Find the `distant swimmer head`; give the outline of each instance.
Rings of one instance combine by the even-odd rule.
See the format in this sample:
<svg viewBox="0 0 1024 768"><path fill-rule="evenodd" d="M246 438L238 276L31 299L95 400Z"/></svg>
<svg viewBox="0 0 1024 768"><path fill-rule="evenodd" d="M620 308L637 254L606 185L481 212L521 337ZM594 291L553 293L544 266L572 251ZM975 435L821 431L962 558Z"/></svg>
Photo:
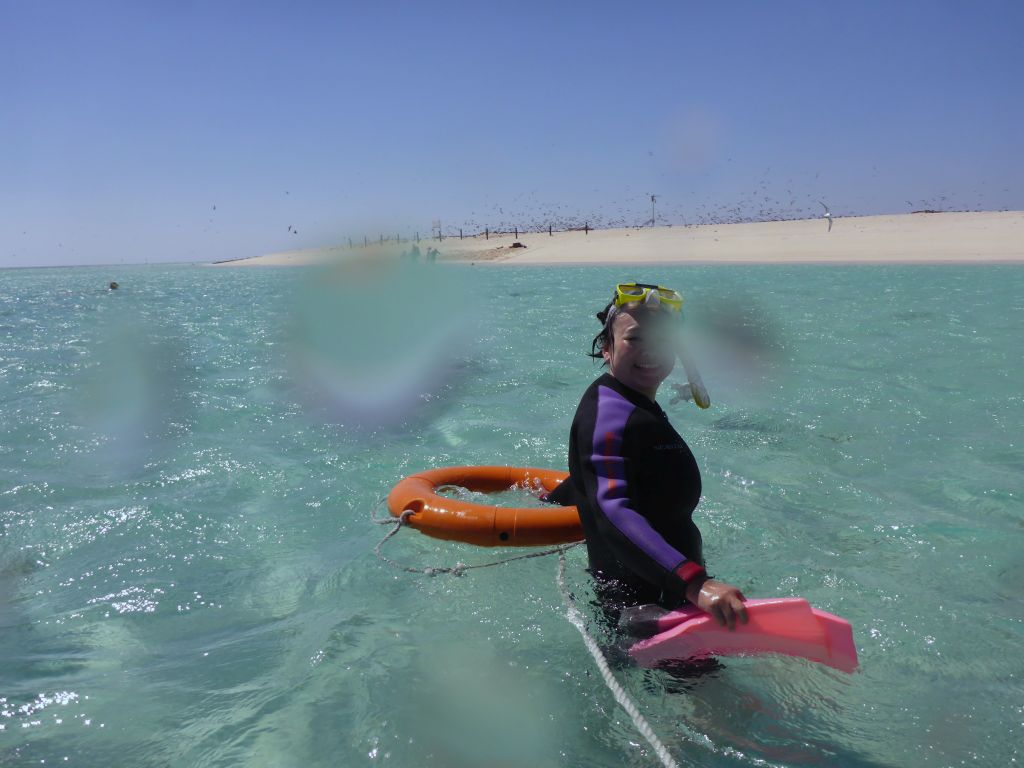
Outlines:
<svg viewBox="0 0 1024 768"><path fill-rule="evenodd" d="M109 284L109 289L112 290L116 290L119 288L119 284L115 281L111 281Z"/></svg>

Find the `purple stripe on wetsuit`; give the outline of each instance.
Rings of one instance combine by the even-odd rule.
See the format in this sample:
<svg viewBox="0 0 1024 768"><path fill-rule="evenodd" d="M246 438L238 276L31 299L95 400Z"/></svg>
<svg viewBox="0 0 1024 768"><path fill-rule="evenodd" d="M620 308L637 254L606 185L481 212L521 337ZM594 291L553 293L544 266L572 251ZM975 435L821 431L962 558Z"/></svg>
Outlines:
<svg viewBox="0 0 1024 768"><path fill-rule="evenodd" d="M598 390L597 409L591 459L593 463L597 480L597 503L604 515L624 536L667 571L674 572L686 559L681 553L667 543L645 518L629 506L630 500L627 486L622 444L627 421L636 407L621 395L608 387L600 386Z"/></svg>

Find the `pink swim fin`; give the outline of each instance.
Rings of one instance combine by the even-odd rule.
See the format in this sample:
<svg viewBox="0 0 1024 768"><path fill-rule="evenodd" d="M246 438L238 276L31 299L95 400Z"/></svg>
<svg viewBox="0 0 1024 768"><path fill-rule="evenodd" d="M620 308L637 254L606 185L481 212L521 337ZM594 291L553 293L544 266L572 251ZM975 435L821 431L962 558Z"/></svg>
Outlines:
<svg viewBox="0 0 1024 768"><path fill-rule="evenodd" d="M840 617L811 607L804 598L749 599L745 603L749 619L746 625L739 624L732 632L718 625L710 615L692 606L660 616L656 623L659 633L632 646L629 653L639 665L651 667L667 661L709 656L773 653L802 657L850 673L857 667L857 655L850 624Z"/></svg>

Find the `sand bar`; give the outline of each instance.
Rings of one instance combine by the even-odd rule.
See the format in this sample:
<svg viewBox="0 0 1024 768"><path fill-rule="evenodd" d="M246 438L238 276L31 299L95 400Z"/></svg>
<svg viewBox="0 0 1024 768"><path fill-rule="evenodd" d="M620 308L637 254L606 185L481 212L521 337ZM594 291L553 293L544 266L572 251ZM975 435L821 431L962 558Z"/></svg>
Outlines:
<svg viewBox="0 0 1024 768"><path fill-rule="evenodd" d="M526 248L512 248L513 235L421 241L421 251L432 245L440 250L442 261L480 264L545 265L659 263L1024 263L1024 211L1006 212L924 213L835 219L830 233L825 219L697 226L669 226L546 233L520 233L518 240ZM350 249L337 247L272 254L222 263L217 266L300 266L330 262L351 253Z"/></svg>

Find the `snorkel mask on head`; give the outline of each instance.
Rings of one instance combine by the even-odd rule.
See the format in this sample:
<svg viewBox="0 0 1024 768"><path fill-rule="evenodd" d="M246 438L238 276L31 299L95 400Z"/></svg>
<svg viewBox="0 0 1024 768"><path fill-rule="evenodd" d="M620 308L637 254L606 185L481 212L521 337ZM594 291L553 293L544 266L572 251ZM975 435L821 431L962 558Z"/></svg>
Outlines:
<svg viewBox="0 0 1024 768"><path fill-rule="evenodd" d="M643 302L649 309L664 305L670 311L681 312L684 297L676 291L662 286L632 282L634 283L621 283L616 286L616 294L612 302L616 308L626 304L637 302Z"/></svg>
<svg viewBox="0 0 1024 768"><path fill-rule="evenodd" d="M610 329L610 325L620 308L628 304L643 304L646 309L660 309L663 305L667 310L680 313L683 301L682 295L672 289L654 285L637 283L632 283L622 283L617 285L615 295L604 311L597 314L597 318L604 324L606 329Z"/></svg>
<svg viewBox="0 0 1024 768"><path fill-rule="evenodd" d="M618 284L612 301L605 310L597 315L610 337L612 321L624 305L641 303L648 309L664 309L681 314L683 296L675 290L661 286L633 282ZM684 368L693 400L700 408L705 409L711 405L709 396L694 362L681 344L677 347L676 352Z"/></svg>

